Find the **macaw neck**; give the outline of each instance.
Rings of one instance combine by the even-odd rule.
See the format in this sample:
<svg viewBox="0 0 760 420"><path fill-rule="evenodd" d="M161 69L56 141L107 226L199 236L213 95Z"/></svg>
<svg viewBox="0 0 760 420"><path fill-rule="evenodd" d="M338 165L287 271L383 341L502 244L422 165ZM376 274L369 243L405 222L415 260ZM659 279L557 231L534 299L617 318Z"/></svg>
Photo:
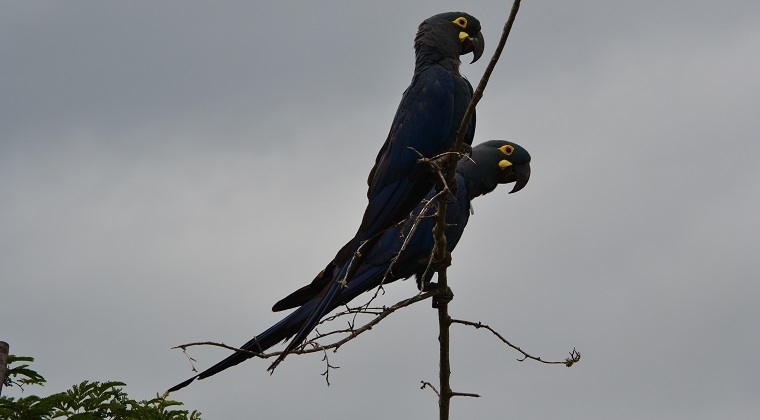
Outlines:
<svg viewBox="0 0 760 420"><path fill-rule="evenodd" d="M414 44L415 50L415 69L419 71L423 68L433 65L440 65L458 74L460 65L458 40L452 38L432 29L428 30L421 27Z"/></svg>
<svg viewBox="0 0 760 420"><path fill-rule="evenodd" d="M498 183L494 181L485 179L480 179L478 180L466 180L465 182L467 186L468 198L473 199L479 196L487 194L493 191L498 185Z"/></svg>
<svg viewBox="0 0 760 420"><path fill-rule="evenodd" d="M498 181L492 177L485 176L478 171L478 166L464 160L459 163L456 174L462 178L467 191L467 195L470 200L476 197L490 193L498 186Z"/></svg>
<svg viewBox="0 0 760 420"><path fill-rule="evenodd" d="M415 70L418 72L433 65L439 65L454 73L459 74L459 70L461 62L460 58L444 58L439 53L433 52L429 54L423 54L418 52L416 56Z"/></svg>

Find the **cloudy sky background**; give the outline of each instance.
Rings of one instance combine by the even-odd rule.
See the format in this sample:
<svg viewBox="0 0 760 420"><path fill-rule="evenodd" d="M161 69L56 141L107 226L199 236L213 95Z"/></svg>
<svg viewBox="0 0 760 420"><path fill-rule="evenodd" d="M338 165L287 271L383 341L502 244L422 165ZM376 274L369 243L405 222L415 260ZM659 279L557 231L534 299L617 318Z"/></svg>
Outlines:
<svg viewBox="0 0 760 420"><path fill-rule="evenodd" d="M412 38L420 21L437 12L462 9L480 18L487 43L485 58L461 69L475 85L484 71L512 4L508 1L422 1L160 2L3 2L0 22L0 340L9 341L12 354L33 356L48 385L26 393L53 394L83 380L122 380L132 398L149 398L193 374L185 357L171 346L204 339L239 345L281 318L270 305L312 278L355 231L365 205L366 177L413 70ZM760 219L760 2L731 0L718 3L686 1L526 1L479 108L476 142L502 137L523 144L533 155L533 176L526 190L510 196L506 187L474 202L475 214L455 254L449 277L456 296L450 307L453 316L488 323L525 350L547 359L561 360L576 346L584 360L572 369L514 360L519 356L484 331L453 327L452 381L455 391L480 393L481 399L454 399L452 418L683 419L754 418L760 410L760 329ZM172 395L208 418L323 418L436 418L436 395L418 387L421 380L437 382L437 314L425 302L397 314L332 356L331 387L325 386L321 356L291 357L270 378L266 361L252 360ZM197 367L205 369L229 353L223 349L194 348ZM412 281L390 286L382 303L391 304L416 292ZM4 389L4 395L21 396L17 389Z"/></svg>

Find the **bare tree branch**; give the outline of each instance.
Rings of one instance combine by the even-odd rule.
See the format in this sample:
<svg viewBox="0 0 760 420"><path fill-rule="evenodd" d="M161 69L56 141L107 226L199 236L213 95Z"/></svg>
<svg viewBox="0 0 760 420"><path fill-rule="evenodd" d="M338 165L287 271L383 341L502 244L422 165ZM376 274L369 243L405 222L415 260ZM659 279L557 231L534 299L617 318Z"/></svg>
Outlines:
<svg viewBox="0 0 760 420"><path fill-rule="evenodd" d="M570 367L575 363L579 361L581 356L580 352L577 352L575 348L570 353L570 357L562 361L548 361L544 360L540 357L533 356L524 351L520 347L515 345L510 342L499 333L489 326L480 322L474 322L456 319L451 319L451 324L459 324L471 326L477 329L485 329L489 331L497 337L504 343L515 350L521 353L523 357L516 360L521 362L529 359L548 364L562 364Z"/></svg>
<svg viewBox="0 0 760 420"><path fill-rule="evenodd" d="M426 387L430 388L440 399L440 394L436 387L429 382L425 381L421 381L422 387L421 385L420 389L425 389Z"/></svg>
<svg viewBox="0 0 760 420"><path fill-rule="evenodd" d="M440 382L439 403L439 420L449 420L450 401L453 396L462 395L453 392L450 386L450 364L449 347L451 318L448 313L448 303L453 296L448 287L446 267L445 266L437 272L438 283L440 292L434 298L434 307L438 308L439 332L439 378ZM456 141L452 151L459 152L462 148L463 140L476 106L481 98L495 66L505 45L520 6L520 0L514 0L510 14L495 52L478 85L458 129ZM438 199L438 209L436 215L436 225L433 230L435 241L432 261L444 261L446 250L445 224L446 204L444 200ZM445 171L442 175L443 181L437 190L449 192L449 185L453 185L457 160L452 156L447 156L448 160L443 166Z"/></svg>
<svg viewBox="0 0 760 420"><path fill-rule="evenodd" d="M329 363L328 352L327 354L327 349L323 348L323 359L321 359L325 362L326 366L325 370L321 375L325 377L325 380L327 384L327 386L330 386L329 377L329 373L331 369L337 369L341 368L338 366L334 366ZM317 344L313 343L312 344L314 347L318 346Z"/></svg>
<svg viewBox="0 0 760 420"><path fill-rule="evenodd" d="M514 0L509 16L503 30L502 35L493 55L478 85L473 94L473 97L468 107L457 132L457 141L453 150L459 152L470 120L475 110L476 106L482 97L486 86L504 48L513 25L520 6L520 0Z"/></svg>
<svg viewBox="0 0 760 420"><path fill-rule="evenodd" d="M351 328L318 335L314 338L305 342L290 354L306 354L331 350L335 351L343 345L369 330L391 314L402 308L409 306L417 302L428 299L433 296L436 292L424 292L398 302L392 306L385 308L370 321L358 328ZM206 345L220 347L237 352L264 359L280 356L282 352L263 353L234 347L225 344L208 341L188 343L172 347L174 349L181 349L185 351L190 347ZM349 336L327 345L321 345L315 341L330 334L345 333Z"/></svg>

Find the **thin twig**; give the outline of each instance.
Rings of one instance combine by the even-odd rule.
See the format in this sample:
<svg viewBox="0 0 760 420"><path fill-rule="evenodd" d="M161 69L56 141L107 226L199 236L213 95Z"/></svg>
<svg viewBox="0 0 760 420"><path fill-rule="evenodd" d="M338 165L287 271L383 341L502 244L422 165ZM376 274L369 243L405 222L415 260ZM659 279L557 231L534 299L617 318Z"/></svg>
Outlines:
<svg viewBox="0 0 760 420"><path fill-rule="evenodd" d="M580 352L577 352L575 348L570 353L571 357L562 361L550 361L544 360L540 357L530 355L519 347L510 342L499 333L489 326L480 322L474 322L456 319L451 319L451 324L459 324L471 326L477 329L485 329L489 331L501 340L505 344L522 354L523 358L516 359L521 362L529 359L548 364L562 364L569 367L580 360Z"/></svg>
<svg viewBox="0 0 760 420"><path fill-rule="evenodd" d="M422 387L421 385L420 389L430 388L440 399L440 394L436 387L432 384L429 382L425 381L421 381Z"/></svg>
<svg viewBox="0 0 760 420"><path fill-rule="evenodd" d="M321 359L325 362L326 366L325 370L321 375L325 377L325 380L328 387L330 386L329 377L329 373L331 369L338 369L341 367L331 365L329 362L328 354L326 349L322 348L324 354L323 355L323 359ZM312 342L312 346L317 347L318 345L319 344L313 343Z"/></svg>
<svg viewBox="0 0 760 420"><path fill-rule="evenodd" d="M326 350L336 350L343 345L352 340L361 334L371 329L386 317L398 310L411 305L415 303L432 297L436 293L432 292L424 292L398 302L392 306L386 308L373 319L357 329L343 330L350 335L342 339L327 345L321 345L317 343L313 339L306 342L290 353L294 354L306 354L325 351ZM185 350L190 347L206 345L220 347L237 352L243 353L253 357L265 359L282 355L282 351L277 352L265 353L242 349L230 346L225 344L208 341L196 342L179 345L171 348ZM310 348L304 348L308 345L313 346Z"/></svg>
<svg viewBox="0 0 760 420"><path fill-rule="evenodd" d="M453 150L458 151L460 150L468 125L476 106L482 97L483 93L495 66L499 59L506 43L510 33L520 6L520 0L514 0L507 22L506 22L499 42L491 59L478 85L473 94L471 102L467 109L457 132L457 140Z"/></svg>
<svg viewBox="0 0 760 420"><path fill-rule="evenodd" d="M466 397L479 398L482 397L478 394L472 393L452 392L451 393L451 397Z"/></svg>

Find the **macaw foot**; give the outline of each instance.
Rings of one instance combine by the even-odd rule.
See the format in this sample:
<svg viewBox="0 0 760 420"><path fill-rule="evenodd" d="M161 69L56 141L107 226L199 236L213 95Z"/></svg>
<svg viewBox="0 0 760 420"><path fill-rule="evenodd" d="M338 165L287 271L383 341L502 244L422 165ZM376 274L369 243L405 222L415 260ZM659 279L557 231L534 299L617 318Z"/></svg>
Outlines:
<svg viewBox="0 0 760 420"><path fill-rule="evenodd" d="M432 304L432 308L438 308L443 305L447 304L452 300L454 296L453 292L450 287L446 287L444 291L439 284L435 282L426 282L420 286L420 290L423 292L434 292Z"/></svg>
<svg viewBox="0 0 760 420"><path fill-rule="evenodd" d="M433 169L435 170L439 170L446 167L449 160L450 159L448 154L444 153L429 160Z"/></svg>
<svg viewBox="0 0 760 420"><path fill-rule="evenodd" d="M419 280L424 276L420 273L417 277L417 288L422 292L432 291L438 288L437 283L430 281L432 278L434 273L438 272L450 266L452 262L452 257L450 251L446 251L442 259L430 262L430 259L422 259L418 261L421 266L427 266L429 262L429 267L424 272L426 278L422 281Z"/></svg>
<svg viewBox="0 0 760 420"><path fill-rule="evenodd" d="M452 263L452 256L450 251L444 251L444 255L441 259L432 261L431 265L431 269L436 272L437 272L449 267Z"/></svg>
<svg viewBox="0 0 760 420"><path fill-rule="evenodd" d="M433 296L432 307L435 308L439 308L447 304L453 300L454 294L450 287L446 287L444 291L439 287L437 292L435 296Z"/></svg>

